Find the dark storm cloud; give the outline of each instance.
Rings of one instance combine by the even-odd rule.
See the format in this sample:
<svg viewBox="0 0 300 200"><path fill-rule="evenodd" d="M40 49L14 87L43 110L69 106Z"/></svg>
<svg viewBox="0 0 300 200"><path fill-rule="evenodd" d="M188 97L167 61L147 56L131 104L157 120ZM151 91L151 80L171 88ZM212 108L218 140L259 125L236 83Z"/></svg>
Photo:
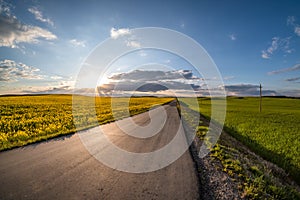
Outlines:
<svg viewBox="0 0 300 200"><path fill-rule="evenodd" d="M114 91L129 91L150 92L154 92L170 90L189 90L194 91L201 87L194 83L188 83L188 81L196 82L201 80L195 76L194 76L191 70L181 70L167 71L163 71L155 70L157 71L143 70L135 70L130 72L124 73L115 74L109 78L111 82L107 84L105 84L98 86L98 91L101 92L108 93Z"/></svg>
<svg viewBox="0 0 300 200"><path fill-rule="evenodd" d="M225 89L227 93L227 95L232 96L257 96L260 94L259 89L259 85L247 84L239 84L235 85L229 85L225 86ZM262 92L264 96L275 96L279 94L276 91L272 90L264 90L263 88Z"/></svg>
<svg viewBox="0 0 300 200"><path fill-rule="evenodd" d="M154 81L163 80L182 79L186 79L190 80L193 79L197 79L198 77L193 76L193 74L191 70L184 70L164 71L153 71L139 70L135 70L127 73L122 73L116 74L110 77L110 79L115 80L127 80L146 81Z"/></svg>

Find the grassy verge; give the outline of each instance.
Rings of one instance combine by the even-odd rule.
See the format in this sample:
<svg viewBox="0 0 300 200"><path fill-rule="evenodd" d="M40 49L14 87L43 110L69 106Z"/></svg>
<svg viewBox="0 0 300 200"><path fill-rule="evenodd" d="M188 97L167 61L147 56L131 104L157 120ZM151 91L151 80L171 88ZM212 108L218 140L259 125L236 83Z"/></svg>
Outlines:
<svg viewBox="0 0 300 200"><path fill-rule="evenodd" d="M299 175L299 168L283 167L287 165L280 165L275 162L287 162L292 163L297 166L299 158L299 137L295 137L299 132L299 99L281 99L265 98L263 101L263 113L258 113L258 98L228 98L227 117L225 123L225 131L220 137L218 142L211 150L210 159L215 160L220 165L211 166L223 171L236 183L239 195L243 199L300 199L300 191L299 187L292 179L297 180L297 175ZM197 130L197 136L201 142L206 139L205 136L208 130L208 126L210 118L210 113L211 103L209 98L198 98L201 114L205 115L199 123ZM191 109L199 112L199 107L193 106L188 99L183 99L184 105L189 105ZM277 149L283 152L280 159L274 156ZM284 168L284 170L271 163L265 160L271 161ZM267 150L266 148L270 150L266 154L260 153ZM277 137L278 134L278 130L281 135ZM290 145L295 145L291 148L290 149ZM255 153L262 156L257 156ZM291 172L294 174L292 177Z"/></svg>
<svg viewBox="0 0 300 200"><path fill-rule="evenodd" d="M263 109L261 113L259 113L259 98L243 98L229 97L227 100L227 111L224 129L231 135L249 147L250 149L264 158L276 164L286 170L295 181L299 184L300 182L300 139L299 135L300 125L300 99L278 98L263 98ZM207 118L210 119L210 113L211 103L210 98L199 98L200 112ZM199 108L193 107L190 109L199 110Z"/></svg>
<svg viewBox="0 0 300 200"><path fill-rule="evenodd" d="M95 97L97 98L91 97L77 96L76 99L80 103L76 105L76 114L73 113L72 100L72 95L38 95L36 96L18 96L0 97L0 150L3 150L36 142L59 136L73 133L77 131L113 121L144 112L158 104L163 104L174 99L171 98L157 98L151 97L121 98ZM76 127L74 123L74 117L76 117ZM110 108L112 103L114 105L114 109Z"/></svg>

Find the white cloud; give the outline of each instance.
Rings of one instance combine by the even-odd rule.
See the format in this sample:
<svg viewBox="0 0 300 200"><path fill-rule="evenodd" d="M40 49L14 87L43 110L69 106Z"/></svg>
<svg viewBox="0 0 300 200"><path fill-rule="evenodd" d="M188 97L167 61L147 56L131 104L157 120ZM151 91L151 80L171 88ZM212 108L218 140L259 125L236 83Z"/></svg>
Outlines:
<svg viewBox="0 0 300 200"><path fill-rule="evenodd" d="M294 16L288 16L287 21L287 25L294 25L296 20Z"/></svg>
<svg viewBox="0 0 300 200"><path fill-rule="evenodd" d="M141 44L139 42L135 41L127 41L126 45L130 47L137 48L141 47Z"/></svg>
<svg viewBox="0 0 300 200"><path fill-rule="evenodd" d="M268 53L264 50L263 49L261 57L265 59L269 59L270 57Z"/></svg>
<svg viewBox="0 0 300 200"><path fill-rule="evenodd" d="M299 37L300 35L300 26L296 26L298 27L295 27L294 31Z"/></svg>
<svg viewBox="0 0 300 200"><path fill-rule="evenodd" d="M36 8L38 7L32 7L27 10L34 15L36 20L46 23L52 26L54 26L54 22L51 19L43 17L43 15L41 11Z"/></svg>
<svg viewBox="0 0 300 200"><path fill-rule="evenodd" d="M11 13L11 8L10 10L11 5L1 0L0 1L0 14L6 14L6 15Z"/></svg>
<svg viewBox="0 0 300 200"><path fill-rule="evenodd" d="M3 82L13 82L17 81L21 79L25 79L29 80L36 79L42 79L45 77L37 72L41 71L37 68L20 63L14 62L16 61L5 59L7 60L4 60L0 61L0 83Z"/></svg>
<svg viewBox="0 0 300 200"><path fill-rule="evenodd" d="M140 49L139 54L141 57L146 57L148 55L145 51L141 50Z"/></svg>
<svg viewBox="0 0 300 200"><path fill-rule="evenodd" d="M233 41L237 39L236 36L237 35L232 34L228 36L230 37L229 38Z"/></svg>
<svg viewBox="0 0 300 200"><path fill-rule="evenodd" d="M125 28L121 29L111 28L110 33L111 38L116 39L121 36L128 35L130 34L130 30L127 28Z"/></svg>
<svg viewBox="0 0 300 200"><path fill-rule="evenodd" d="M180 26L183 30L185 28L185 24L186 23L182 22L181 21Z"/></svg>
<svg viewBox="0 0 300 200"><path fill-rule="evenodd" d="M293 27L294 29L294 33L298 36L300 36L300 25L296 23L296 18L293 16L288 16L287 21L287 25L289 25Z"/></svg>
<svg viewBox="0 0 300 200"><path fill-rule="evenodd" d="M74 79L71 77L62 76L53 74L45 74L39 69L35 67L11 60L8 59L0 61L0 94L17 94L40 93L72 93L75 83Z"/></svg>
<svg viewBox="0 0 300 200"><path fill-rule="evenodd" d="M110 32L110 36L112 39L116 39L123 36L129 35L129 37L126 37L124 42L126 46L135 48L139 48L141 47L141 43L135 39L133 35L131 35L131 33L130 29L126 28L117 29L115 28L111 28Z"/></svg>
<svg viewBox="0 0 300 200"><path fill-rule="evenodd" d="M55 35L51 32L47 30L37 26L33 26L24 24L19 21L15 16L11 14L9 6L8 8L2 6L1 8L0 23L0 47L3 46L13 48L19 48L18 44L21 43L38 43L41 39L52 40L57 39L57 36Z"/></svg>
<svg viewBox="0 0 300 200"><path fill-rule="evenodd" d="M274 54L272 53L278 49L278 47L279 37L275 37L271 39L273 40L272 41L271 45L267 50L267 52L270 54Z"/></svg>
<svg viewBox="0 0 300 200"><path fill-rule="evenodd" d="M273 37L272 40L271 44L266 50L262 50L261 53L262 53L261 56L262 58L267 59L271 58L272 55L277 51L281 51L285 53L290 53L294 50L290 49L290 41L291 37L281 38L277 37Z"/></svg>
<svg viewBox="0 0 300 200"><path fill-rule="evenodd" d="M63 79L63 77L55 75L56 76L50 76L50 78L54 80L58 80Z"/></svg>
<svg viewBox="0 0 300 200"><path fill-rule="evenodd" d="M24 88L17 92L15 93L30 94L72 94L74 89L68 86L35 86L31 86L29 87Z"/></svg>
<svg viewBox="0 0 300 200"><path fill-rule="evenodd" d="M227 76L222 79L226 80L230 80L235 78L235 76Z"/></svg>
<svg viewBox="0 0 300 200"><path fill-rule="evenodd" d="M76 39L71 39L73 40L69 40L70 43L75 46L80 47L85 47L86 46L85 42L86 43L85 41L80 41Z"/></svg>

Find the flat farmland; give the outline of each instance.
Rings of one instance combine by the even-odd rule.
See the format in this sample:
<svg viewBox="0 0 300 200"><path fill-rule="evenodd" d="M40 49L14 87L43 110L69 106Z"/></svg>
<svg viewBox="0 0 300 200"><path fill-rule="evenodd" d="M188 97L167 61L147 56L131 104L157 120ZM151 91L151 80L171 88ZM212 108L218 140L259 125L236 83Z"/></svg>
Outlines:
<svg viewBox="0 0 300 200"><path fill-rule="evenodd" d="M79 130L90 128L102 124L108 123L126 117L144 112L159 104L163 104L174 99L172 98L138 97L126 98L93 97L79 96L75 97L77 103L73 108L72 99L72 95L37 95L35 96L4 96L0 97L0 150L3 150L36 142L63 135L74 133ZM76 127L74 123L74 115L76 118ZM74 107L77 110L73 112Z"/></svg>
<svg viewBox="0 0 300 200"><path fill-rule="evenodd" d="M227 132L246 145L253 151L268 160L283 168L296 182L300 183L300 123L300 99L286 98L272 98L264 97L262 101L262 112L259 112L259 98L251 97L227 97L227 109L224 127ZM201 114L210 120L211 110L211 98L199 98L198 100ZM192 109L199 111L199 108L193 107ZM185 99L185 101L189 101L189 99Z"/></svg>

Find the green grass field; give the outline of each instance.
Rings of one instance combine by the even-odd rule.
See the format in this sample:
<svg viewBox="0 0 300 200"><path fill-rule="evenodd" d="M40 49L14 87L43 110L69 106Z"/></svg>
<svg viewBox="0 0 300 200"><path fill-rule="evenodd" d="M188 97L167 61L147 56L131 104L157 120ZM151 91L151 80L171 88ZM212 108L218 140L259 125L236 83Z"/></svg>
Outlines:
<svg viewBox="0 0 300 200"><path fill-rule="evenodd" d="M76 107L76 111L73 116L72 103L72 95L38 95L36 96L16 96L0 97L0 150L3 150L18 146L22 146L31 143L62 135L68 134L98 125L110 122L126 117L144 112L148 110L155 105L165 103L171 101L173 98L156 98L152 97L134 98L120 98L96 97L96 101L93 97L76 96L75 98L77 103ZM114 114L112 113L111 102L115 105ZM75 128L73 117L76 117L76 126ZM128 114L128 101L129 103L129 116Z"/></svg>
<svg viewBox="0 0 300 200"><path fill-rule="evenodd" d="M282 98L263 98L262 105L262 113L259 112L259 99L252 97L239 98L237 97L229 97L227 100L227 111L224 129L230 134L247 145L250 149L264 158L276 164L286 170L297 183L300 184L300 103L300 99ZM200 111L206 118L210 118L210 114L211 102L209 98L199 98ZM194 111L199 108L193 107ZM185 101L189 101L189 99L185 99Z"/></svg>

